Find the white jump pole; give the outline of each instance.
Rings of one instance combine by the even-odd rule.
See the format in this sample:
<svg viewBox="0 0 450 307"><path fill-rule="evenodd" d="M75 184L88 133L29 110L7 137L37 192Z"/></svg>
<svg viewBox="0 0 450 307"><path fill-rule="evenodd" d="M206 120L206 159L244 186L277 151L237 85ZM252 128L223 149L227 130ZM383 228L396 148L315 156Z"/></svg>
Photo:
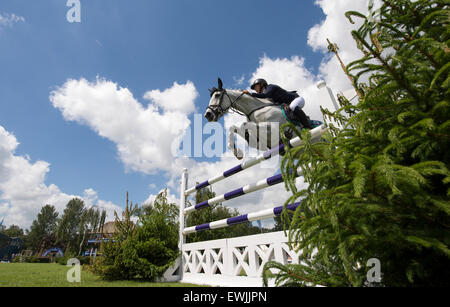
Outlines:
<svg viewBox="0 0 450 307"><path fill-rule="evenodd" d="M326 88L332 102L334 106L336 111L339 110L339 107L335 97L331 89L329 88L324 80L322 80L317 83L317 88L319 89Z"/></svg>

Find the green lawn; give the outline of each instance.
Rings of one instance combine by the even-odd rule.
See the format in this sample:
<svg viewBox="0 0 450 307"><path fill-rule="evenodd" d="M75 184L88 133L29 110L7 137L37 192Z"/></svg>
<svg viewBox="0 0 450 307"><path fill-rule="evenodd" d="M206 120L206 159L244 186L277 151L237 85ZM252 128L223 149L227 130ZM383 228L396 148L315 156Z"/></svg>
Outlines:
<svg viewBox="0 0 450 307"><path fill-rule="evenodd" d="M57 264L41 264L19 263L14 263L8 264L0 263L0 287L191 287L197 285L177 283L158 283L131 281L105 281L100 279L97 275L85 270L81 270L81 283L71 283L66 280L67 273L70 268L66 266Z"/></svg>

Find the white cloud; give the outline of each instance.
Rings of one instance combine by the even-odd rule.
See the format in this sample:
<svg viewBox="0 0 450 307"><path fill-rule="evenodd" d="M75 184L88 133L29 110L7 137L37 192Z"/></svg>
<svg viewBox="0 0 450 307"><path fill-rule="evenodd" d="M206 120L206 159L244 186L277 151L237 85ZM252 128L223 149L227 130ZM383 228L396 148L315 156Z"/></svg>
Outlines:
<svg viewBox="0 0 450 307"><path fill-rule="evenodd" d="M16 23L21 22L25 22L25 18L21 16L18 16L14 14L13 14L4 13L0 14L0 29L6 27L11 27Z"/></svg>
<svg viewBox="0 0 450 307"><path fill-rule="evenodd" d="M260 59L259 66L255 72L253 73L249 83L251 83L258 78L264 78L270 83L278 84L288 90L296 90L313 85L314 81L314 76L304 66L305 59L297 56L293 56L289 59L284 58L282 59L278 58L274 59L265 56Z"/></svg>
<svg viewBox="0 0 450 307"><path fill-rule="evenodd" d="M188 116L194 109L194 100L198 95L193 84L189 81L184 85L174 84L173 87L162 92L157 90L146 93L145 98L151 100L146 108L136 100L128 89L119 87L115 82L97 79L93 84L84 79L78 80L68 80L63 86L52 92L50 98L54 107L59 109L66 120L74 121L88 126L101 136L110 140L116 144L120 159L128 169L147 174L153 174L159 170L168 171L172 169L173 158L171 148L175 139L180 141L190 124ZM159 112L158 107L163 107L164 113Z"/></svg>
<svg viewBox="0 0 450 307"><path fill-rule="evenodd" d="M50 163L42 161L31 162L29 158L15 155L15 151L19 144L15 136L0 126L0 216L5 217L5 225L9 225L13 224L28 228L36 217L42 206L49 204L53 205L61 215L66 205L72 198L77 197L83 199L92 205L107 209L108 214L108 218L114 218L111 214L111 209L122 210L117 206L107 201L100 200L96 197L96 193L93 189L86 190L84 197L63 193L55 184L45 185L45 179L47 174L50 170Z"/></svg>
<svg viewBox="0 0 450 307"><path fill-rule="evenodd" d="M175 81L172 87L161 92L160 90L154 90L146 92L143 98L149 100L156 105L160 107L166 112L180 112L185 114L189 114L195 111L195 106L194 102L198 95L194 85L192 82L188 81L185 85L181 85L176 82Z"/></svg>
<svg viewBox="0 0 450 307"><path fill-rule="evenodd" d="M239 77L233 76L233 80L236 86L242 86L244 84L245 78L245 74L243 74Z"/></svg>
<svg viewBox="0 0 450 307"><path fill-rule="evenodd" d="M368 10L369 0L352 1L344 0L316 0L316 4L319 5L326 17L320 24L317 24L308 31L308 45L312 47L314 51L320 52L326 55L328 45L327 38L333 43L338 45L339 51L339 55L345 65L353 61L362 57L362 52L356 47L356 43L351 35L351 31L359 28L362 24L362 18L351 17L355 24L350 23L345 14L348 11L357 11L363 14L368 15ZM333 53L324 57L320 66L320 76L324 78L329 86L336 90L345 90L351 87L351 84L347 77L344 73L339 62ZM375 0L374 10L380 5L380 0Z"/></svg>
<svg viewBox="0 0 450 307"><path fill-rule="evenodd" d="M276 84L287 90L297 90L300 95L305 98L306 103L303 110L313 119L322 120L322 116L319 105L326 105L329 99L322 99L319 94L316 84L319 79L310 72L305 66L305 59L297 56L293 56L289 59L285 58L279 59L281 58L272 59L265 56L260 59L259 66L253 74L248 83L252 83L254 79L261 78L267 79L267 83Z"/></svg>
<svg viewBox="0 0 450 307"><path fill-rule="evenodd" d="M164 189L155 194L150 194L146 200L141 204L143 205L152 205L159 194L164 191ZM178 205L179 203L179 198L172 194L172 191L169 189L167 189L167 199L168 203L174 203Z"/></svg>
<svg viewBox="0 0 450 307"><path fill-rule="evenodd" d="M99 199L97 191L96 191L91 188L84 190L83 195L84 196L80 197L84 201L87 208L93 207L97 209L104 210L106 211L107 217L107 221L113 221L115 216L113 212L116 212L120 218L122 213L122 208L110 201L107 201Z"/></svg>

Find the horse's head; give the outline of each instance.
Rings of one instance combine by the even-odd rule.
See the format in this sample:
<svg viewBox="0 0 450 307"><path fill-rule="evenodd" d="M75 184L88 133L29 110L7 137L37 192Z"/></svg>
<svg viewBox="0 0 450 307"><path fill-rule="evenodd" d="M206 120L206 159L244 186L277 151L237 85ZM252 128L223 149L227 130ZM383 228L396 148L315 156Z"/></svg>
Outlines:
<svg viewBox="0 0 450 307"><path fill-rule="evenodd" d="M231 101L228 96L226 91L223 87L222 81L219 77L218 82L218 88L214 87L209 90L211 98L205 114L205 118L210 122L216 122L228 111L231 106Z"/></svg>

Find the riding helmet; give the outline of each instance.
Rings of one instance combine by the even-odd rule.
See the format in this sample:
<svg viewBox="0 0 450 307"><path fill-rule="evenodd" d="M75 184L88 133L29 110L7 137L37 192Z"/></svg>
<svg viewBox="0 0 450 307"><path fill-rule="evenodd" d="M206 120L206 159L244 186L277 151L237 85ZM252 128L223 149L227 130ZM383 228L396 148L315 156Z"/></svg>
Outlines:
<svg viewBox="0 0 450 307"><path fill-rule="evenodd" d="M268 85L267 81L265 79L259 78L257 79L253 82L253 83L251 87L251 89L255 89L253 88L258 84L260 84L262 88L263 87L264 87Z"/></svg>

